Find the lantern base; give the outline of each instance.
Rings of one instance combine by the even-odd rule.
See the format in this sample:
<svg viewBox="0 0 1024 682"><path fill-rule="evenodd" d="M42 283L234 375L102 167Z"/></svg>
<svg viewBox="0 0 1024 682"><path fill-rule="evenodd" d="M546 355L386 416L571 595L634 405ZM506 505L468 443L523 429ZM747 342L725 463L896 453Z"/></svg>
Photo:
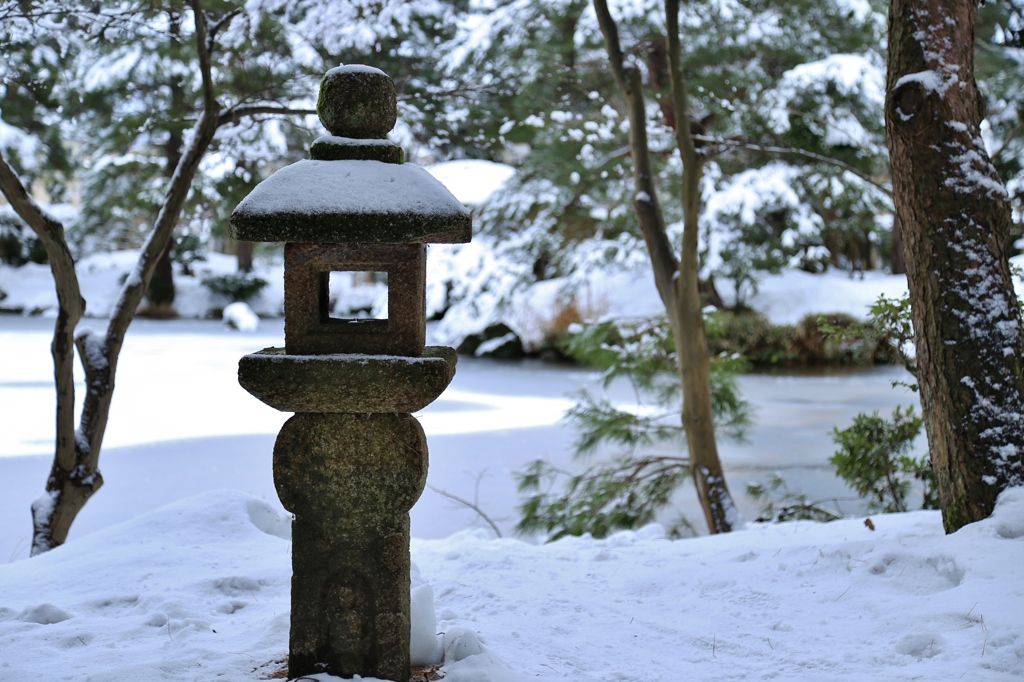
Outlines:
<svg viewBox="0 0 1024 682"><path fill-rule="evenodd" d="M409 511L422 492L427 476L427 445L421 425L409 414L297 414L284 424L274 448L274 482L284 507L294 514L292 546L292 600L288 675L293 678L324 672L347 678L356 675L405 682L410 676L410 588Z"/></svg>

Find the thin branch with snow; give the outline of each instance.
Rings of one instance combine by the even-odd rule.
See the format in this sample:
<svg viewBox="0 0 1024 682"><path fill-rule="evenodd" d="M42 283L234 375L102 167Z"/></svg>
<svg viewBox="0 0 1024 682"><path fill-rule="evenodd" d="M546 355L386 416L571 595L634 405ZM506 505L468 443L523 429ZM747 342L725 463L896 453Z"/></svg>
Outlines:
<svg viewBox="0 0 1024 682"><path fill-rule="evenodd" d="M731 138L725 139L708 136L697 135L693 138L702 142L726 148L739 148L771 154L798 156L834 166L850 173L880 190L889 196L893 195L891 187L876 180L852 166L840 160L803 149L760 144L740 138Z"/></svg>

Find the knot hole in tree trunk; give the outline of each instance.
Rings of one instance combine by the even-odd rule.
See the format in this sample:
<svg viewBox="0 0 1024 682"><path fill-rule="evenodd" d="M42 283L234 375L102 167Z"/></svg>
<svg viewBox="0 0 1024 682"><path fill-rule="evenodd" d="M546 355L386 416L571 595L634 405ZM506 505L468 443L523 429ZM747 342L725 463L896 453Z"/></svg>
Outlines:
<svg viewBox="0 0 1024 682"><path fill-rule="evenodd" d="M920 81L912 80L899 85L893 90L889 105L891 109L891 119L894 123L907 126L916 126L921 124L928 118L922 115L928 108L928 100L929 92Z"/></svg>

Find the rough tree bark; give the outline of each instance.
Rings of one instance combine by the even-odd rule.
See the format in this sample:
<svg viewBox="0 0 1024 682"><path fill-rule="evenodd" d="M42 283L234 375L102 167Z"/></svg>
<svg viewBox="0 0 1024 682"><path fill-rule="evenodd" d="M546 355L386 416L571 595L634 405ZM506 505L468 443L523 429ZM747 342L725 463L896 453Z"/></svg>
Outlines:
<svg viewBox="0 0 1024 682"><path fill-rule="evenodd" d="M51 347L57 396L55 454L44 495L32 504L33 526L32 556L64 543L75 516L103 483L98 462L112 399L116 367L125 334L143 298L158 261L167 246L200 163L219 127L239 122L245 116L263 114L307 114L315 112L276 106L236 106L222 111L215 99L211 71L212 36L222 24L214 24L208 37L206 21L199 0L192 0L196 29L195 37L203 85L204 108L171 178L167 195L133 270L123 285L103 336L86 331L75 336L75 328L85 309L71 253L66 242L62 224L47 214L33 201L14 171L0 155L0 190L21 218L35 231L47 250L58 298L59 310ZM85 373L86 391L77 430L74 423L75 399L73 367L76 347Z"/></svg>
<svg viewBox="0 0 1024 682"><path fill-rule="evenodd" d="M946 532L991 515L999 491L1024 482L1024 329L1012 284L1006 250L1011 219L1007 193L991 164L979 132L983 104L974 80L974 35L977 6L973 0L894 0L890 3L886 125L893 168L893 190L897 219L901 223L913 316L922 406Z"/></svg>
<svg viewBox="0 0 1024 682"><path fill-rule="evenodd" d="M895 216L892 228L891 259L891 274L906 274L907 270L902 224L898 216Z"/></svg>
<svg viewBox="0 0 1024 682"><path fill-rule="evenodd" d="M700 206L699 184L702 172L703 157L698 153L689 126L675 125L677 143L684 165L682 196L684 219L681 259L677 259L668 238L664 216L658 200L647 137L645 105L640 70L625 63L616 25L609 11L606 0L594 0L594 5L604 38L613 76L627 104L630 124L630 144L636 192L634 204L654 271L655 282L673 332L683 391L682 420L686 436L693 477L710 533L729 532L740 517L726 483L717 449L711 405L710 364L704 330L698 284L698 221ZM666 0L669 65L672 103L675 121L690 121L688 96L681 66L678 21L678 0Z"/></svg>

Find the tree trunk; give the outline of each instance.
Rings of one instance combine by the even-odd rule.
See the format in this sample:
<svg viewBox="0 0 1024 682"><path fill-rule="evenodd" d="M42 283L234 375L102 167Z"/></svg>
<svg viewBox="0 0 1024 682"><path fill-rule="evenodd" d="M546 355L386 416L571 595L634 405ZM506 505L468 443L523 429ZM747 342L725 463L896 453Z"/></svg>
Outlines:
<svg viewBox="0 0 1024 682"><path fill-rule="evenodd" d="M825 234L823 239L824 245L829 252L829 261L832 267L838 269L840 265L840 258L842 251L842 245L839 235L835 232L830 232Z"/></svg>
<svg viewBox="0 0 1024 682"><path fill-rule="evenodd" d="M250 273L253 268L253 262L254 242L242 240L236 243L236 248L237 268L239 272L246 273Z"/></svg>
<svg viewBox="0 0 1024 682"><path fill-rule="evenodd" d="M918 374L923 411L946 532L991 515L998 493L1007 487L1024 484L1024 331L1011 280L1006 250L1011 219L1007 194L989 160L979 133L982 104L973 76L974 33L977 8L973 0L894 0L890 3L886 123L893 173L894 203L903 234L917 350Z"/></svg>
<svg viewBox="0 0 1024 682"><path fill-rule="evenodd" d="M66 241L62 224L43 212L30 196L23 184L4 159L0 156L0 190L15 210L37 235L47 252L58 298L58 313L51 345L56 393L56 430L54 458L44 495L32 503L33 533L32 555L53 547L51 534L52 520L57 510L57 502L62 498L81 500L78 509L103 483L98 471L88 472L79 466L79 441L76 435L74 419L75 391L73 367L75 355L75 329L85 310L85 301L81 294L73 259Z"/></svg>
<svg viewBox="0 0 1024 682"><path fill-rule="evenodd" d="M717 448L711 400L710 363L705 334L698 276L700 185L704 159L696 150L690 126L684 124L690 120L688 94L682 69L678 22L679 0L665 0L671 87L675 120L683 123L675 127L675 136L683 161L682 200L684 228L678 273L673 282L677 291L678 327L674 331L683 389L683 405L682 416L695 484L711 533L728 532L741 519L727 486Z"/></svg>
<svg viewBox="0 0 1024 682"><path fill-rule="evenodd" d="M692 474L710 533L729 532L740 517L726 484L717 449L711 405L710 364L704 332L698 278L698 222L700 202L699 185L703 162L697 153L688 126L676 126L676 136L684 164L683 190L684 230L681 261L676 259L668 239L664 216L658 201L646 131L646 112L640 71L624 65L617 28L604 0L593 0L605 41L613 74L627 105L630 124L630 144L636 192L634 205L652 264L656 287L662 300L673 332L683 392L682 421L686 437ZM668 0L665 5L668 22L668 45L674 118L678 121L689 121L685 81L681 73L678 34L678 3Z"/></svg>
<svg viewBox="0 0 1024 682"><path fill-rule="evenodd" d="M173 263L171 255L173 250L173 240L169 239L158 260L146 295L146 299L150 306L148 315L158 317L170 317L173 313L173 303L175 299L175 288L173 276Z"/></svg>
<svg viewBox="0 0 1024 682"><path fill-rule="evenodd" d="M194 36L203 87L203 107L187 146L178 146L166 196L133 270L123 285L104 334L81 333L75 336L75 328L86 307L61 223L41 210L10 166L0 154L0 190L18 214L38 236L50 260L59 303L52 345L57 403L55 455L45 494L32 505L34 528L31 554L36 555L63 543L78 512L104 482L97 467L114 388L114 377L124 336L146 292L160 257L164 254L201 161L220 126L236 124L252 115L311 115L316 111L276 105L238 104L222 111L214 95L210 49L213 42L207 40L206 23L200 0L190 0L196 29ZM74 423L75 399L73 367L75 347L84 370L86 391L77 430Z"/></svg>
<svg viewBox="0 0 1024 682"><path fill-rule="evenodd" d="M60 308L52 346L55 366L55 382L57 390L57 430L55 456L44 494L32 506L34 531L31 554L37 555L63 543L77 514L104 482L97 466L111 405L117 362L125 334L147 289L161 255L165 252L200 162L224 118L212 94L209 58L205 42L205 27L197 0L192 0L197 20L196 40L204 79L204 110L194 128L193 141L179 160L166 196L134 269L125 282L112 312L105 335L84 333L74 336L74 329L84 310L77 277L61 224L43 213L27 196L24 186L6 163L0 157L0 189L21 216L40 237L51 260ZM85 373L86 392L82 405L78 428L74 428L74 391L72 337Z"/></svg>

